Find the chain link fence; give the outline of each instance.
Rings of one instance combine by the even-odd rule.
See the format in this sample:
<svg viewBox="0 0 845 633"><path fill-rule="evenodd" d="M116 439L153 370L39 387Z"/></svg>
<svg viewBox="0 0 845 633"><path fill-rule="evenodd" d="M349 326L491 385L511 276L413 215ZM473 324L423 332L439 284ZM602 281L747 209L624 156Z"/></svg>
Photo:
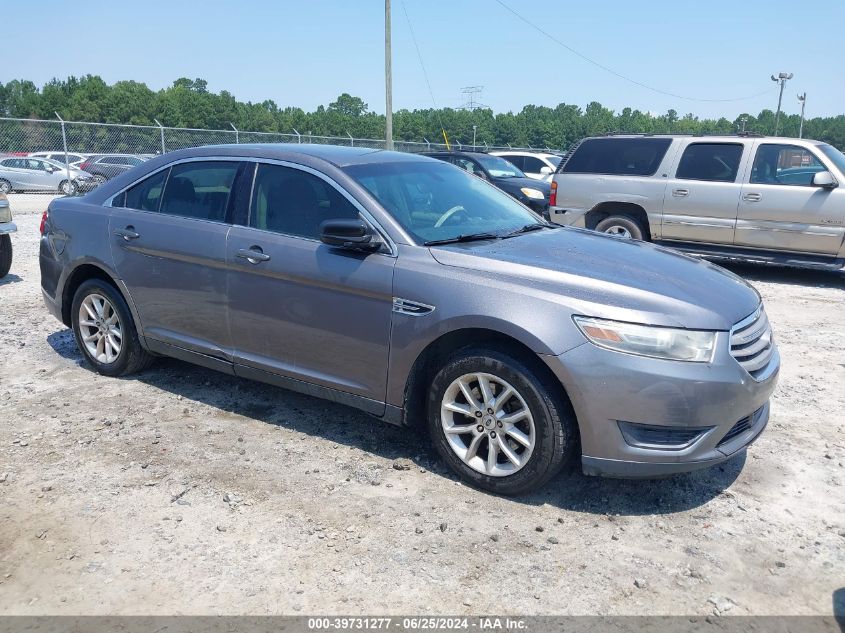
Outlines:
<svg viewBox="0 0 845 633"><path fill-rule="evenodd" d="M94 183L86 183L85 188L100 183L127 169L141 160L173 150L210 145L245 143L285 143L326 144L385 149L386 140L331 136L322 136L299 132L283 133L243 131L232 128L228 130L180 128L161 126L92 123L57 120L22 119L0 117L0 191L21 190L63 191L67 193L82 187L75 170L95 171ZM447 149L445 143L394 141L394 150L414 153ZM454 141L451 149L508 150L540 151L540 148L495 147L482 144L473 146ZM42 179L32 178L27 181L21 171L49 171ZM99 166L108 164L113 167L94 168L94 161Z"/></svg>

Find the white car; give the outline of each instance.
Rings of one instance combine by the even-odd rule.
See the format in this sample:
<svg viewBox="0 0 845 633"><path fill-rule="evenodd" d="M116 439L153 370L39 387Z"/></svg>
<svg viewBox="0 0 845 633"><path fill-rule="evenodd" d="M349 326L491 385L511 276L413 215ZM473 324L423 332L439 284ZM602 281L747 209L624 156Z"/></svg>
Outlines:
<svg viewBox="0 0 845 633"><path fill-rule="evenodd" d="M64 151L41 151L39 152L32 152L27 156L35 158L45 158L64 165L66 161L66 156ZM67 160L71 167L79 169L78 168L88 157L88 155L72 152L67 152Z"/></svg>
<svg viewBox="0 0 845 633"><path fill-rule="evenodd" d="M491 155L499 156L506 159L517 167L530 178L547 182L551 182L552 176L563 158L559 155L550 153L519 151L508 151L498 151L490 152Z"/></svg>
<svg viewBox="0 0 845 633"><path fill-rule="evenodd" d="M87 191L97 185L89 173L43 158L9 156L0 158L0 193L6 194L15 191L57 191L71 196L78 191Z"/></svg>

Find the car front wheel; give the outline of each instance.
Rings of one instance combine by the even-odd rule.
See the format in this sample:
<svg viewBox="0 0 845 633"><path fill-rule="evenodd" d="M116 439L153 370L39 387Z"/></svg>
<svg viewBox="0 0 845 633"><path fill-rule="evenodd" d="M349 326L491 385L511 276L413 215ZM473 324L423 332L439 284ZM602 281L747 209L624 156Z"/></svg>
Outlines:
<svg viewBox="0 0 845 633"><path fill-rule="evenodd" d="M478 348L461 351L446 362L434 378L430 389L427 421L433 444L443 459L462 479L475 486L496 493L508 495L522 494L537 489L554 476L573 455L577 434L573 413L554 384L517 357L495 349Z"/></svg>
<svg viewBox="0 0 845 633"><path fill-rule="evenodd" d="M122 295L111 285L99 279L91 279L81 284L74 296L71 310L72 326L77 345L84 356L98 373L110 376L118 376L130 374L141 370L148 366L153 357L142 347L129 309Z"/></svg>
<svg viewBox="0 0 845 633"><path fill-rule="evenodd" d="M0 278L5 277L9 272L11 267L13 250L10 236L8 234L0 235Z"/></svg>

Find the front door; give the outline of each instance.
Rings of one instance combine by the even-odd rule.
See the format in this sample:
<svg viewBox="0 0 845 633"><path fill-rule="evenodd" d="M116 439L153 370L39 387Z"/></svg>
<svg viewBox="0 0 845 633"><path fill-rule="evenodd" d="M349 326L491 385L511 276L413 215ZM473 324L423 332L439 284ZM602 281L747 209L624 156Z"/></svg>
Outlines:
<svg viewBox="0 0 845 633"><path fill-rule="evenodd" d="M239 165L236 161L200 161L181 163L152 175L115 200L110 219L110 240L117 273L127 286L136 307L146 337L192 351L224 359L232 358L226 306L226 238L231 226L227 221L230 195Z"/></svg>
<svg viewBox="0 0 845 633"><path fill-rule="evenodd" d="M743 184L736 230L736 245L811 254L837 255L845 238L845 192L840 188L830 189L813 186L813 175L828 168L807 148L789 144L758 142L748 183Z"/></svg>
<svg viewBox="0 0 845 633"><path fill-rule="evenodd" d="M741 186L738 181L740 170L747 161L745 146L742 142L730 143L694 142L687 145L682 154L674 173L668 181L664 196L662 224L662 239L728 245L733 243L738 204Z"/></svg>
<svg viewBox="0 0 845 633"><path fill-rule="evenodd" d="M236 372L255 377L248 369L261 370L371 399L376 403L373 413L382 414L386 387L392 304L392 281L395 258L387 253L354 253L320 243L319 224L326 219L359 218L359 211L347 195L321 175L292 165L258 164L247 226L233 226L228 238L226 259L229 270L229 311L235 348Z"/></svg>

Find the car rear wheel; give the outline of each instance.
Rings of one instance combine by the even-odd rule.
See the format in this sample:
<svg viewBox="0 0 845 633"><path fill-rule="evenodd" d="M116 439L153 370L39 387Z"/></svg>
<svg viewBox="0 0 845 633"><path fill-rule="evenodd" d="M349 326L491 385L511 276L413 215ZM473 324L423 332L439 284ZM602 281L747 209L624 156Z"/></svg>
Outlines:
<svg viewBox="0 0 845 633"><path fill-rule="evenodd" d="M110 376L119 376L134 373L147 367L153 358L141 345L130 311L122 295L111 285L99 279L93 279L82 283L75 293L71 308L72 326L77 345L84 356L98 373Z"/></svg>
<svg viewBox="0 0 845 633"><path fill-rule="evenodd" d="M66 180L62 180L59 186L59 190L66 195L73 195L77 190L77 186L75 182Z"/></svg>
<svg viewBox="0 0 845 633"><path fill-rule="evenodd" d="M643 240L646 232L640 221L630 216L624 215L613 215L602 220L596 225L595 230L604 233L627 239Z"/></svg>
<svg viewBox="0 0 845 633"><path fill-rule="evenodd" d="M0 179L0 193L6 194L11 192L12 190L11 184L8 180Z"/></svg>
<svg viewBox="0 0 845 633"><path fill-rule="evenodd" d="M470 484L495 493L510 495L520 494L537 489L553 477L572 456L577 436L574 417L555 385L538 376L526 363L514 356L495 349L475 348L461 351L446 362L434 378L429 393L427 424L435 448L453 471Z"/></svg>
<svg viewBox="0 0 845 633"><path fill-rule="evenodd" d="M0 278L5 277L9 272L11 267L13 250L12 249L12 244L10 236L8 234L0 235Z"/></svg>

